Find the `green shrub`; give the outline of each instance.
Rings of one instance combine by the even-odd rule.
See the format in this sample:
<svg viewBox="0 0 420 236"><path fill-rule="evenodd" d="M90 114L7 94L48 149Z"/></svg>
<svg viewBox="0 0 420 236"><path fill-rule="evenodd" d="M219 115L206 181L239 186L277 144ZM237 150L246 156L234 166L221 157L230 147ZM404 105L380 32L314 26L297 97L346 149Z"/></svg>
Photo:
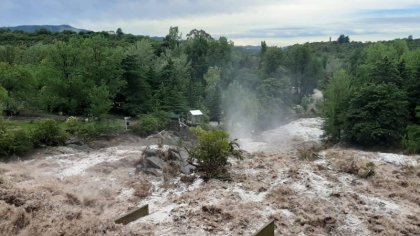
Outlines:
<svg viewBox="0 0 420 236"><path fill-rule="evenodd" d="M66 135L64 131L60 128L59 124L55 120L49 119L45 119L37 122L36 121L35 127L32 131L32 137L34 145L37 146L45 145L50 146L55 146L64 144L64 143L66 139Z"/></svg>
<svg viewBox="0 0 420 236"><path fill-rule="evenodd" d="M23 154L32 149L33 145L30 134L27 132L23 130L11 131L4 130L0 130L0 156L4 156L19 155Z"/></svg>
<svg viewBox="0 0 420 236"><path fill-rule="evenodd" d="M67 118L64 124L64 128L66 132L72 135L75 135L80 129L82 125L81 123L76 117L72 116L68 118Z"/></svg>
<svg viewBox="0 0 420 236"><path fill-rule="evenodd" d="M5 121L2 117L0 113L0 132L2 132L6 131L7 125Z"/></svg>
<svg viewBox="0 0 420 236"><path fill-rule="evenodd" d="M94 122L90 122L88 123L87 123L80 125L75 133L76 136L80 138L85 140L89 140L100 135L100 131L96 128L96 124Z"/></svg>
<svg viewBox="0 0 420 236"><path fill-rule="evenodd" d="M122 127L116 125L110 121L106 120L103 120L95 122L80 122L77 118L73 117L69 117L66 121L64 125L65 131L69 134L77 137L86 141L99 136L104 135L108 135L116 132L118 129L122 129Z"/></svg>
<svg viewBox="0 0 420 236"><path fill-rule="evenodd" d="M405 148L406 152L412 154L416 153L420 153L420 125L409 125L406 130L406 134L402 142L403 147Z"/></svg>
<svg viewBox="0 0 420 236"><path fill-rule="evenodd" d="M105 135L109 135L115 133L118 129L122 129L122 127L116 126L111 122L109 121L103 120L99 122L95 122L87 123L83 124L77 134L80 138L90 139L101 136Z"/></svg>
<svg viewBox="0 0 420 236"><path fill-rule="evenodd" d="M18 130L13 132L13 142L11 146L10 147L10 154L12 154L21 155L29 151L33 148L33 142L30 133L26 131L22 130Z"/></svg>
<svg viewBox="0 0 420 236"><path fill-rule="evenodd" d="M131 128L134 133L139 135L142 136L146 136L160 131L166 126L168 122L166 117L165 114L159 113L152 113L145 115L141 116L139 121L134 125Z"/></svg>
<svg viewBox="0 0 420 236"><path fill-rule="evenodd" d="M12 146L14 139L12 133L5 130L0 130L0 156L7 156L11 155L10 151L10 147Z"/></svg>
<svg viewBox="0 0 420 236"><path fill-rule="evenodd" d="M23 130L8 130L6 122L0 117L0 157L2 156L4 157L14 155L14 154L19 155L23 154L28 151L32 149L33 145L30 134Z"/></svg>
<svg viewBox="0 0 420 236"><path fill-rule="evenodd" d="M83 122L79 121L76 117L69 117L64 124L65 131L70 135L86 140L90 139L99 135L100 132L96 130L96 122Z"/></svg>
<svg viewBox="0 0 420 236"><path fill-rule="evenodd" d="M193 133L197 136L197 145L189 150L188 148L187 150L190 155L190 162L197 167L198 170L203 172L208 178L214 177L218 177L225 172L225 168L228 163L228 157L231 156L241 159L241 151L239 150L239 146L236 142L236 140L230 142L228 133L222 130L218 130L206 131L199 127L193 129Z"/></svg>

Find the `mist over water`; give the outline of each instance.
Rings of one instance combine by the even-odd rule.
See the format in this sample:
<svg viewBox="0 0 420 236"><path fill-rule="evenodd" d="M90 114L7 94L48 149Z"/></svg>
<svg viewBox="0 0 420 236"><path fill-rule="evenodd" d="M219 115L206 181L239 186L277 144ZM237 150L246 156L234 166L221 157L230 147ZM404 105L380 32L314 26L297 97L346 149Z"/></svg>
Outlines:
<svg viewBox="0 0 420 236"><path fill-rule="evenodd" d="M225 120L224 122L227 129L232 139L251 138L256 129L256 123L258 118L258 114L260 109L257 98L254 92L242 86L238 83L234 82L224 91L222 104L224 113Z"/></svg>
<svg viewBox="0 0 420 236"><path fill-rule="evenodd" d="M310 102L307 106L306 108L306 112L311 112L311 110L316 111L318 110L318 105L322 102L323 96L323 95L322 91L318 90L319 89L315 89L314 88L313 93L310 98Z"/></svg>
<svg viewBox="0 0 420 236"><path fill-rule="evenodd" d="M291 143L293 139L307 139L300 137L304 133L314 133L319 136L318 126L314 132L311 128L308 132L307 127L312 127L316 124L320 123L320 120L304 119L300 119L294 123L292 121L298 119L295 111L288 107L282 106L278 104L274 104L270 107L264 107L259 101L256 92L242 86L238 83L234 82L224 91L222 103L225 118L224 122L225 126L229 133L231 139L237 139L242 149L250 152L261 151L276 150L277 148ZM310 113L317 110L318 103L323 100L323 93L319 90L315 89L313 94L308 97L308 103L305 108L305 112Z"/></svg>

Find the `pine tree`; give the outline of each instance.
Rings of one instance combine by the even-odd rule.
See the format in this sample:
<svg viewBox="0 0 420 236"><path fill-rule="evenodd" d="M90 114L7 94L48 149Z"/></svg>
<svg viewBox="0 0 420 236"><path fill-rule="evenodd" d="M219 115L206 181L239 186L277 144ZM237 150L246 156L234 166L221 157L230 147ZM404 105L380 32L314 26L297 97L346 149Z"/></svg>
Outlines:
<svg viewBox="0 0 420 236"><path fill-rule="evenodd" d="M377 62L374 67L372 74L372 78L374 83L391 83L397 86L397 87L401 87L402 85L402 79L400 75L400 72L397 65L387 57L384 58L384 59Z"/></svg>

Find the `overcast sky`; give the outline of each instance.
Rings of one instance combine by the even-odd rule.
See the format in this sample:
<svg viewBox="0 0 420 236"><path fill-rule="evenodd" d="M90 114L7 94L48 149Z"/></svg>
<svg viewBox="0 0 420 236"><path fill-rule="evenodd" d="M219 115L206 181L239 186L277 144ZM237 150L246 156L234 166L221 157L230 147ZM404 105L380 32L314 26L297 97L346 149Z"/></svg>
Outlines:
<svg viewBox="0 0 420 236"><path fill-rule="evenodd" d="M403 38L412 35L417 39L420 35L420 0L276 0L160 0L0 0L0 26L11 26L33 24L69 24L77 28L82 28L95 31L110 30L115 30L120 27L127 33L156 36L162 36L166 35L170 26L178 26L185 36L193 28L203 29L215 37L225 36L234 41L236 45L259 45L261 40L265 40L268 44L282 46L310 41L328 41L330 36L335 39L341 34L349 35L351 40L362 41L375 41L385 39Z"/></svg>

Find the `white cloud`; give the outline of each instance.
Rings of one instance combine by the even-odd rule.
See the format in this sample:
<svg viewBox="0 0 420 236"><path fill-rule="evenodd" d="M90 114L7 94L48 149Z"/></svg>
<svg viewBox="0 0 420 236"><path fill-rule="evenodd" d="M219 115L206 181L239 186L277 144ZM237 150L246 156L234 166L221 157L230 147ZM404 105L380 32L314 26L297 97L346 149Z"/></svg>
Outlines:
<svg viewBox="0 0 420 236"><path fill-rule="evenodd" d="M204 29L215 37L222 35L232 39L238 44L258 44L262 40L280 45L285 45L297 42L327 40L331 36L335 38L342 33L350 35L351 39L364 40L389 39L397 37L405 37L409 34L420 35L420 4L418 0L316 0L268 0L264 1L250 0L152 0L132 1L128 0L112 1L84 1L80 0L70 1L62 1L42 0L43 5L53 5L55 9L71 9L61 14L51 14L49 19L57 23L62 20L77 27L100 31L101 30L114 30L119 27L128 33L158 36L165 36L170 26L179 26L184 35L194 28ZM413 15L401 13L397 16L376 13L373 17L372 11L383 10L406 9L408 8L418 9ZM77 4L82 4L80 9ZM51 2L55 2L54 6Z"/></svg>

